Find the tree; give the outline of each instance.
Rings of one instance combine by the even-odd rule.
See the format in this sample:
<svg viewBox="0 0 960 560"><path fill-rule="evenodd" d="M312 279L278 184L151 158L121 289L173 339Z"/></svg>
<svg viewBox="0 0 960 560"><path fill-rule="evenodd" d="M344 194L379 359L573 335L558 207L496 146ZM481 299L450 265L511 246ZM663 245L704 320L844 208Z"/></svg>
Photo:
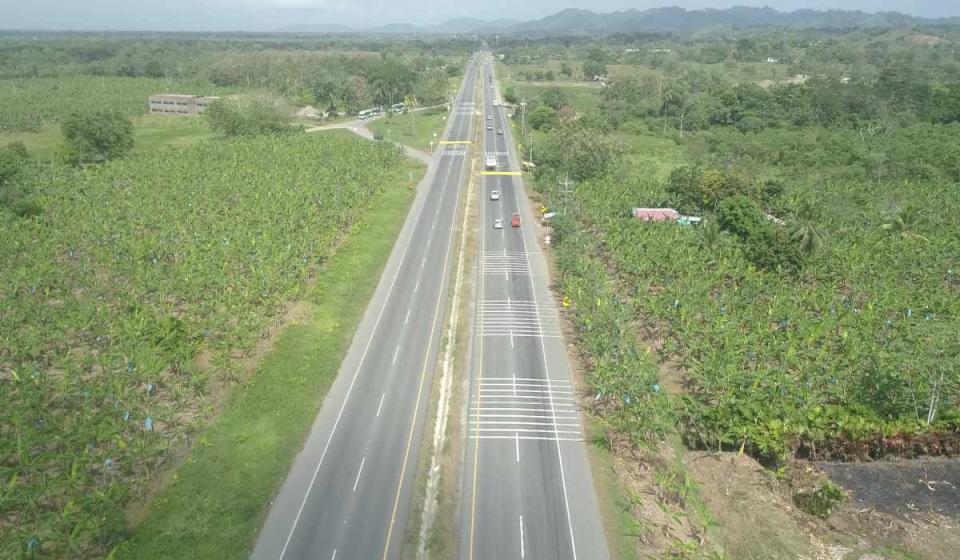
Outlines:
<svg viewBox="0 0 960 560"><path fill-rule="evenodd" d="M541 95L541 100L544 105L558 111L562 107L570 104L568 93L558 87L550 87L545 89Z"/></svg>
<svg viewBox="0 0 960 560"><path fill-rule="evenodd" d="M597 61L587 60L583 65L583 72L585 79L592 80L596 76L605 77L607 74L607 67L605 63Z"/></svg>
<svg viewBox="0 0 960 560"><path fill-rule="evenodd" d="M207 110L205 114L213 130L226 136L246 136L264 134L273 134L291 131L292 110L280 100L263 94L245 96L238 98L230 98L217 100Z"/></svg>
<svg viewBox="0 0 960 560"><path fill-rule="evenodd" d="M568 78L572 77L573 71L572 67L567 63L563 63L560 70L560 74L565 77Z"/></svg>
<svg viewBox="0 0 960 560"><path fill-rule="evenodd" d="M721 226L726 230L744 239L748 239L756 235L759 231L767 226L767 222L761 210L755 201L743 195L736 195L722 200L718 207L718 219Z"/></svg>
<svg viewBox="0 0 960 560"><path fill-rule="evenodd" d="M502 94L505 101L511 104L516 104L518 100L514 88L511 86L506 86L503 91Z"/></svg>
<svg viewBox="0 0 960 560"><path fill-rule="evenodd" d="M555 127L542 147L540 160L544 166L552 169L561 174L567 174L571 179L580 182L603 175L611 169L621 156L621 148L597 130L584 127L579 123L574 121L563 123Z"/></svg>
<svg viewBox="0 0 960 560"><path fill-rule="evenodd" d="M549 131L556 122L556 111L550 107L542 104L529 114L528 121L531 127L537 130Z"/></svg>
<svg viewBox="0 0 960 560"><path fill-rule="evenodd" d="M120 112L110 109L97 109L97 110L73 112L66 118L61 126L64 138L61 155L66 162L73 165L100 162L121 157L130 151L134 144L132 122Z"/></svg>

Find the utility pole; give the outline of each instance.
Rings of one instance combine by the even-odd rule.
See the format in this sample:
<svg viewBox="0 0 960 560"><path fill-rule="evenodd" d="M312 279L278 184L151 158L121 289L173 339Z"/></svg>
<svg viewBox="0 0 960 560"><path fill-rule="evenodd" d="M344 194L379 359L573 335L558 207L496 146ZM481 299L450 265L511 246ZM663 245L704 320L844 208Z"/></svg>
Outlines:
<svg viewBox="0 0 960 560"><path fill-rule="evenodd" d="M569 176L567 173L563 181L558 181L558 185L563 187L560 192L561 192L563 200L563 212L566 216L567 202L567 197L569 193L573 192L570 186Z"/></svg>

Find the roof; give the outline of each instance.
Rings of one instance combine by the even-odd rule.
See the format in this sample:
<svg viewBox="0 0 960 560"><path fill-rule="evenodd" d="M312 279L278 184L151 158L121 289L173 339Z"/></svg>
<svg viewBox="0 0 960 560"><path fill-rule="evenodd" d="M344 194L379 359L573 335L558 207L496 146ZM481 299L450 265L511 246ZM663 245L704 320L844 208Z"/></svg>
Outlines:
<svg viewBox="0 0 960 560"><path fill-rule="evenodd" d="M646 221L660 221L675 220L681 217L680 216L679 212L671 208L633 208L632 215L636 218Z"/></svg>

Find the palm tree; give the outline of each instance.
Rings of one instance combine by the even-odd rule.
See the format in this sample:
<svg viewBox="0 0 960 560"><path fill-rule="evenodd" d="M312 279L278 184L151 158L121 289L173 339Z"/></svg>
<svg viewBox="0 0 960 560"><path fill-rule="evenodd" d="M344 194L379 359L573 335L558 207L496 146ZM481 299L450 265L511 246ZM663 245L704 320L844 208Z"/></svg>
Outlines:
<svg viewBox="0 0 960 560"><path fill-rule="evenodd" d="M790 232L791 239L799 243L799 248L805 255L810 255L818 251L825 243L828 237L827 233L817 222L820 216L820 211L810 200L804 200L801 204L795 222L792 226Z"/></svg>
<svg viewBox="0 0 960 560"><path fill-rule="evenodd" d="M898 234L904 237L914 237L927 241L927 238L913 231L915 228L923 223L923 217L917 208L911 204L909 204L897 210L890 218L890 219L881 226L883 230Z"/></svg>
<svg viewBox="0 0 960 560"><path fill-rule="evenodd" d="M405 105L410 113L412 126L412 133L415 137L416 134L415 123L415 109L418 101L415 95L411 94L405 95L404 101Z"/></svg>

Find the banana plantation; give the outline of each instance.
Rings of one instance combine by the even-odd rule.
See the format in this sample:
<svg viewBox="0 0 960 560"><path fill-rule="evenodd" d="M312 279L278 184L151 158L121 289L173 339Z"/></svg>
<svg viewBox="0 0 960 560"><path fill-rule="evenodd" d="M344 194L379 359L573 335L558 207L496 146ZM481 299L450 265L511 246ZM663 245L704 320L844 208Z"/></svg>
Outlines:
<svg viewBox="0 0 960 560"><path fill-rule="evenodd" d="M261 334L338 247L338 242L371 208L384 186L404 184L403 160L395 148L338 135L291 135L206 143L133 157L79 170L55 165L38 169L31 179L32 200L44 209L41 215L26 218L0 211L0 446L0 556L87 557L114 544L126 532L126 504L144 497L151 475L174 459L170 449L187 443L216 406L215 389L241 378L237 367L255 348Z"/></svg>

